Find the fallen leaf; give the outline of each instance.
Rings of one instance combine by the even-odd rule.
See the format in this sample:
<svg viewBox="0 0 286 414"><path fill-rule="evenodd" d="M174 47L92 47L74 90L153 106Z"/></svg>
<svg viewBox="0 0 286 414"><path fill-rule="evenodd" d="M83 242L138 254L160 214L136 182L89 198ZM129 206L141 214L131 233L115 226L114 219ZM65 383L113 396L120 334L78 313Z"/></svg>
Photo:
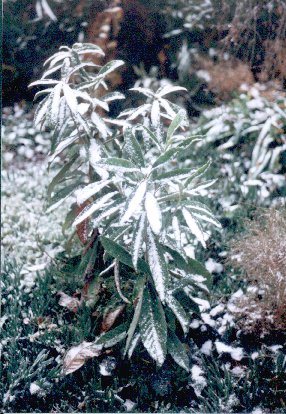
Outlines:
<svg viewBox="0 0 286 414"><path fill-rule="evenodd" d="M120 305L120 306L108 313L104 318L101 325L101 333L106 332L113 326L116 320L121 314L123 311L125 307L125 305Z"/></svg>
<svg viewBox="0 0 286 414"><path fill-rule="evenodd" d="M61 296L59 301L59 305L65 307L75 313L77 310L80 304L80 303L79 299L70 296L61 291L57 294Z"/></svg>
<svg viewBox="0 0 286 414"><path fill-rule="evenodd" d="M96 357L100 355L102 350L102 346L96 345L92 342L85 342L85 341L80 344L71 348L67 353L64 358L63 363L63 375L67 375L74 372L83 366L86 361L91 358Z"/></svg>
<svg viewBox="0 0 286 414"><path fill-rule="evenodd" d="M87 218L80 223L76 225L76 231L80 241L84 245L86 244L88 240L89 224L89 218ZM78 206L77 207L76 212L76 216L78 216L85 207L90 204L90 201L86 200L85 202Z"/></svg>

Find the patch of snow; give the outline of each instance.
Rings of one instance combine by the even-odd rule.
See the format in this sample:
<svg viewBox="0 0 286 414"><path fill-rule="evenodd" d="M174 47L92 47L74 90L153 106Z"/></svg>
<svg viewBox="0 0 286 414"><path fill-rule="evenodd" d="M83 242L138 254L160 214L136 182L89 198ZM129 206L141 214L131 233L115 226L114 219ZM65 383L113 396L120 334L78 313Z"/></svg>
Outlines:
<svg viewBox="0 0 286 414"><path fill-rule="evenodd" d="M136 403L129 399L126 399L123 405L127 412L130 412L135 408L136 404Z"/></svg>
<svg viewBox="0 0 286 414"><path fill-rule="evenodd" d="M201 316L204 323L212 327L215 327L215 322L210 316L208 313L201 313Z"/></svg>
<svg viewBox="0 0 286 414"><path fill-rule="evenodd" d="M274 345L266 347L273 352L276 353L280 350L278 349L282 349L284 347L281 345Z"/></svg>
<svg viewBox="0 0 286 414"><path fill-rule="evenodd" d="M191 325L189 325L191 329L198 329L201 323L198 319L194 319L190 324Z"/></svg>
<svg viewBox="0 0 286 414"><path fill-rule="evenodd" d="M30 384L30 386L29 390L31 394L32 395L37 394L42 391L42 388L35 383L34 382Z"/></svg>
<svg viewBox="0 0 286 414"><path fill-rule="evenodd" d="M221 304L218 305L211 310L210 313L211 316L214 317L221 313L225 310L225 305Z"/></svg>
<svg viewBox="0 0 286 414"><path fill-rule="evenodd" d="M259 353L257 352L255 352L251 354L251 359L254 360L259 357Z"/></svg>
<svg viewBox="0 0 286 414"><path fill-rule="evenodd" d="M201 348L201 352L206 355L210 355L212 350L213 344L211 340L206 341L204 344L203 344Z"/></svg>
<svg viewBox="0 0 286 414"><path fill-rule="evenodd" d="M234 360L239 361L243 358L243 348L237 347L239 348L235 348L225 344L219 341L216 341L215 344L217 350L219 354L222 353L229 353Z"/></svg>
<svg viewBox="0 0 286 414"><path fill-rule="evenodd" d="M210 258L205 262L205 266L207 270L211 273L221 273L223 270L223 265L215 261L214 259Z"/></svg>
<svg viewBox="0 0 286 414"><path fill-rule="evenodd" d="M112 376L113 374L113 372L116 367L116 361L114 357L107 357L100 363L99 368L100 374L103 376Z"/></svg>
<svg viewBox="0 0 286 414"><path fill-rule="evenodd" d="M193 365L191 369L192 385L197 396L200 396L203 389L207 384L207 382L203 374L204 374L203 370L197 365Z"/></svg>

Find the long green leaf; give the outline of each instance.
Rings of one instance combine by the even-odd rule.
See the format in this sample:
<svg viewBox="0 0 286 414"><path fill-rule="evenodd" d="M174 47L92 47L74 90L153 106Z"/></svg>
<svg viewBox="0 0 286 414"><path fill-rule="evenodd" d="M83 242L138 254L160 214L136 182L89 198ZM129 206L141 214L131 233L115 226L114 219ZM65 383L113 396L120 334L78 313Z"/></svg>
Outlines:
<svg viewBox="0 0 286 414"><path fill-rule="evenodd" d="M169 274L167 265L164 256L163 252L159 243L156 237L153 233L150 227L148 225L147 232L147 252L148 260L152 274L152 277L154 281L155 286L161 300L161 301L165 302L166 293L169 282Z"/></svg>
<svg viewBox="0 0 286 414"><path fill-rule="evenodd" d="M97 166L102 167L109 171L113 171L119 173L140 172L140 168L139 170L131 161L125 159L115 158L108 158L101 161L96 164Z"/></svg>
<svg viewBox="0 0 286 414"><path fill-rule="evenodd" d="M176 363L188 372L189 372L190 368L189 363L189 358L183 344L180 341L173 331L169 331L168 334L168 338L167 345L168 351Z"/></svg>
<svg viewBox="0 0 286 414"><path fill-rule="evenodd" d="M157 159L152 166L154 168L163 164L169 161L177 153L179 149L177 148L170 148L157 158Z"/></svg>
<svg viewBox="0 0 286 414"><path fill-rule="evenodd" d="M154 291L147 287L144 291L141 315L139 322L141 338L144 346L150 355L157 363L160 367L164 362L166 357L167 349L166 342L167 344L167 326L163 308L159 300Z"/></svg>
<svg viewBox="0 0 286 414"><path fill-rule="evenodd" d="M195 170L192 168L180 168L178 169L174 169L166 172L159 175L154 179L157 181L167 181L171 179L177 179L188 178L188 176Z"/></svg>
<svg viewBox="0 0 286 414"><path fill-rule="evenodd" d="M132 268L134 268L132 261L132 257L126 249L121 246L117 243L106 237L102 236L101 237L101 242L104 248L107 252L109 254L113 257L119 259L120 262ZM148 265L143 259L139 259L137 267L139 271L143 272L141 273L151 274L150 269Z"/></svg>
<svg viewBox="0 0 286 414"><path fill-rule="evenodd" d="M47 191L47 195L49 199L55 186L62 181L65 177L70 168L78 157L78 154L75 154L60 170L53 178L49 185Z"/></svg>
<svg viewBox="0 0 286 414"><path fill-rule="evenodd" d="M167 133L167 143L169 143L169 142L177 128L179 127L185 118L185 112L182 110L180 110L175 117L169 127Z"/></svg>
<svg viewBox="0 0 286 414"><path fill-rule="evenodd" d="M135 164L136 165L140 167L144 167L145 166L144 157L142 152L141 147L136 138L132 132L132 128L129 127L125 129L124 136L124 146L123 150L127 155Z"/></svg>
<svg viewBox="0 0 286 414"><path fill-rule="evenodd" d="M102 345L106 348L108 348L112 347L118 343L119 342L125 339L127 334L127 326L126 324L122 324L117 327L99 336L99 338L94 341L94 344L98 345Z"/></svg>
<svg viewBox="0 0 286 414"><path fill-rule="evenodd" d="M144 285L140 293L139 294L138 302L135 309L132 321L128 330L127 337L126 345L125 347L124 354L125 356L129 348L136 329L138 324L141 313L143 299Z"/></svg>
<svg viewBox="0 0 286 414"><path fill-rule="evenodd" d="M182 306L179 302L173 295L169 294L166 296L166 300L167 304L173 312L177 318L185 334L187 333L189 329L189 325L190 321L188 316L186 312Z"/></svg>

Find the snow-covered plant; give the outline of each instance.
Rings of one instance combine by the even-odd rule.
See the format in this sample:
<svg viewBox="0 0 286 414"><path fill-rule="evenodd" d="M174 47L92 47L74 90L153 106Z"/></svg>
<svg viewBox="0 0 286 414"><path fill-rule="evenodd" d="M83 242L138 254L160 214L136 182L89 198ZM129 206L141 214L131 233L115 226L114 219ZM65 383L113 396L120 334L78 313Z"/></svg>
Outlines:
<svg viewBox="0 0 286 414"><path fill-rule="evenodd" d="M262 96L258 88L252 87L248 93L244 93L232 101L228 104L203 113L200 122L199 132L205 135L204 143L215 143L220 151L232 151L238 149L241 155L247 156L250 160L250 165L246 166L248 171L248 180L255 180L261 178L261 173L266 172L279 173L281 170L286 150L286 98L282 95L277 98L274 103ZM250 155L246 152L250 150Z"/></svg>
<svg viewBox="0 0 286 414"><path fill-rule="evenodd" d="M67 158L63 167L50 184L49 192L52 209L70 195L75 200L64 226L74 226L81 241L85 246L82 257L84 279L93 304L100 300L100 292L109 286L113 300L112 306L106 304L99 336L92 342L85 343L70 350L65 361L65 372L69 373L80 367L86 358L100 355L105 349L125 340L124 353L131 357L134 350L141 343L158 365L162 365L168 353L184 369L189 370L189 359L182 341L188 330L191 316L200 314L200 306L205 304L208 293L209 274L201 264L187 255L194 237L206 248L206 235L203 223L221 225L199 197L201 191L211 186L215 180L203 181L201 177L208 167L209 162L197 168L179 166L175 160L191 148L196 138L177 132L187 124L185 111L167 100L166 95L184 88L166 85L155 92L146 88L132 88L147 97L147 102L139 107L125 111L115 120L110 120L103 114L109 110L109 101L124 97L117 92L106 93L109 72L122 65L123 61L112 61L101 67L83 59L85 54L103 53L97 46L88 44L75 44L71 49L64 47L46 62L47 69L42 78L31 85L43 85L49 87L36 95L47 94L38 107L35 117L36 124L45 125L54 131L50 159L52 163L58 156ZM54 80L47 77L60 70L60 80ZM169 123L168 129L163 126L162 118ZM62 188L55 194L55 186L59 184ZM87 71L88 66L95 71ZM102 246L105 252L102 257Z"/></svg>

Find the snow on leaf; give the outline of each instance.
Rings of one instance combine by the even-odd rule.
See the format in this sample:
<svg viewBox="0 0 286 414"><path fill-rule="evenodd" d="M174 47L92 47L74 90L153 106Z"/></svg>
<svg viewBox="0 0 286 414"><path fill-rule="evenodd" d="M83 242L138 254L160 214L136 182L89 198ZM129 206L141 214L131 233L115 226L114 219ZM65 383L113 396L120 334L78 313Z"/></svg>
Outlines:
<svg viewBox="0 0 286 414"><path fill-rule="evenodd" d="M183 208L182 211L182 212L187 224L191 231L195 236L201 242L202 246L206 248L206 243L205 243L203 231L201 229L198 223L187 209Z"/></svg>
<svg viewBox="0 0 286 414"><path fill-rule="evenodd" d="M167 304L173 312L179 321L184 333L186 334L188 332L190 320L186 312L182 306L179 302L173 295L169 294L167 294L166 299Z"/></svg>
<svg viewBox="0 0 286 414"><path fill-rule="evenodd" d="M161 97L162 97L167 94L179 91L187 91L187 89L183 87L178 86L166 85L159 91L157 91L156 96Z"/></svg>
<svg viewBox="0 0 286 414"><path fill-rule="evenodd" d="M144 233L146 224L146 214L144 211L141 215L140 219L137 224L136 228L134 232L133 243L132 242L133 247L132 256L132 260L135 270L137 270L137 264L140 253L140 251L142 247L144 237Z"/></svg>
<svg viewBox="0 0 286 414"><path fill-rule="evenodd" d="M214 216L210 216L209 214L204 214L195 210L195 212L191 207L190 209L193 216L199 219L210 223L214 225L219 228L221 228L222 227L220 223ZM188 207L190 207L189 205Z"/></svg>
<svg viewBox="0 0 286 414"><path fill-rule="evenodd" d="M110 180L104 180L102 181L96 182L89 184L83 188L76 190L75 195L77 199L77 203L78 205L82 204L92 196L97 193L105 187L112 181Z"/></svg>
<svg viewBox="0 0 286 414"><path fill-rule="evenodd" d="M170 117L171 119L175 118L176 114L174 110L172 108L169 103L166 99L162 99L162 97L159 102L160 102L160 105L164 108L166 112Z"/></svg>
<svg viewBox="0 0 286 414"><path fill-rule="evenodd" d="M152 124L156 129L159 125L160 119L160 107L159 102L158 100L154 100L154 101L151 108L151 120Z"/></svg>
<svg viewBox="0 0 286 414"><path fill-rule="evenodd" d="M62 67L62 64L60 64L56 66L44 72L44 73L41 79L45 79L46 78L50 75L58 70Z"/></svg>
<svg viewBox="0 0 286 414"><path fill-rule="evenodd" d="M154 97L154 93L149 89L147 88L138 87L134 87L129 90L141 93L150 98Z"/></svg>
<svg viewBox="0 0 286 414"><path fill-rule="evenodd" d="M148 221L152 229L152 230L155 234L159 234L161 230L162 224L162 217L159 205L156 199L152 193L148 192L146 194L145 203L145 207L147 215Z"/></svg>
<svg viewBox="0 0 286 414"><path fill-rule="evenodd" d="M127 118L127 120L133 120L139 116L139 115L143 115L147 112L148 112L151 107L151 104L144 104L138 108L134 109L131 113ZM118 116L120 117L123 115L121 114Z"/></svg>
<svg viewBox="0 0 286 414"><path fill-rule="evenodd" d="M132 131L133 130L129 127L125 129L124 134L124 151L127 155L126 159L127 158L130 158L135 164L141 166L139 167L143 167L145 166L143 153L142 152L140 145L137 140L135 136L133 135Z"/></svg>
<svg viewBox="0 0 286 414"><path fill-rule="evenodd" d="M107 206L107 204L112 197L116 194L117 194L117 191L109 193L108 193L92 204L87 206L77 217L73 224L75 226L80 223L96 211L102 208Z"/></svg>
<svg viewBox="0 0 286 414"><path fill-rule="evenodd" d="M60 51L50 57L44 62L43 66L47 66L48 62L49 64L49 68L54 67L55 64L61 60L63 60L69 56L69 52L65 51L66 52Z"/></svg>
<svg viewBox="0 0 286 414"><path fill-rule="evenodd" d="M103 138L107 138L107 136L111 135L111 131L110 130L106 125L102 119L102 118L99 117L96 112L92 112L91 117L91 119L94 124L102 136Z"/></svg>
<svg viewBox="0 0 286 414"><path fill-rule="evenodd" d="M80 304L80 301L76 298L68 295L63 292L59 291L61 292L58 292L58 295L60 295L59 305L65 307L70 310L74 312L76 312Z"/></svg>
<svg viewBox="0 0 286 414"><path fill-rule="evenodd" d="M165 301L166 294L166 290L168 285L169 275L167 265L165 261L164 256L159 244L155 238L152 231L149 226L147 229L147 248L148 260L155 285L157 291L161 300L161 301Z"/></svg>
<svg viewBox="0 0 286 414"><path fill-rule="evenodd" d="M119 67L125 64L125 62L121 60L115 60L109 62L101 68L99 72L98 73L98 77L105 77L105 76L113 71Z"/></svg>
<svg viewBox="0 0 286 414"><path fill-rule="evenodd" d="M154 292L147 288L143 292L143 299L141 315L139 322L141 338L144 346L150 355L158 364L160 366L164 363L166 356L167 349L166 345L167 339L167 327L164 312L161 304Z"/></svg>
<svg viewBox="0 0 286 414"><path fill-rule="evenodd" d="M99 162L94 166L102 167L110 171L118 173L140 172L140 170L131 162L127 160L118 158L107 158L109 159L105 159L100 162Z"/></svg>
<svg viewBox="0 0 286 414"><path fill-rule="evenodd" d="M130 359L135 349L139 342L141 337L139 333L137 333L132 339L129 347L128 354L128 358Z"/></svg>
<svg viewBox="0 0 286 414"><path fill-rule="evenodd" d="M37 126L42 122L46 115L47 110L50 103L50 96L48 96L42 101L41 101L37 108L36 113L35 111L34 122L35 126Z"/></svg>
<svg viewBox="0 0 286 414"><path fill-rule="evenodd" d="M101 98L104 102L109 102L119 99L125 99L125 95L119 92L112 92L110 93L109 93Z"/></svg>
<svg viewBox="0 0 286 414"><path fill-rule="evenodd" d="M52 163L55 158L60 154L68 147L72 144L77 140L78 140L78 135L76 134L77 135L72 135L63 141L60 142L56 148L55 152L49 157L49 163Z"/></svg>
<svg viewBox="0 0 286 414"><path fill-rule="evenodd" d="M63 363L63 375L67 375L74 372L83 366L87 359L99 356L101 353L102 346L96 345L94 343L85 341L80 344L71 348L65 356Z"/></svg>
<svg viewBox="0 0 286 414"><path fill-rule="evenodd" d="M59 81L50 79L45 79L41 80L35 81L31 83L30 83L28 87L30 88L34 86L43 85L45 85L50 86L55 85L59 83Z"/></svg>
<svg viewBox="0 0 286 414"><path fill-rule="evenodd" d="M96 218L93 222L93 227L95 227L95 228L99 226L104 218L110 216L116 212L122 207L122 203L119 203L117 200L116 202L107 207L100 215L96 217Z"/></svg>
<svg viewBox="0 0 286 414"><path fill-rule="evenodd" d="M189 359L188 355L184 346L177 337L174 332L170 331L168 333L168 339L167 343L168 351L176 363L188 372L189 372L190 369L189 364Z"/></svg>
<svg viewBox="0 0 286 414"><path fill-rule="evenodd" d="M200 183L192 188L193 189L188 190L188 194L193 195L199 194L200 191L205 189L213 185L217 180L215 179L213 180L207 180L203 182Z"/></svg>
<svg viewBox="0 0 286 414"><path fill-rule="evenodd" d="M181 110L180 110L175 117L172 122L168 129L167 134L167 142L169 142L177 128L182 124L185 119L185 111Z"/></svg>
<svg viewBox="0 0 286 414"><path fill-rule="evenodd" d="M128 221L131 216L137 211L140 206L145 195L146 190L147 186L147 183L148 182L144 181L140 183L135 192L134 195L129 203L127 208L121 220L120 219L120 224L124 224L127 220Z"/></svg>
<svg viewBox="0 0 286 414"><path fill-rule="evenodd" d="M102 159L102 151L103 153L101 146L97 143L95 139L93 139L90 141L89 152L89 161L91 164L93 166Z"/></svg>
<svg viewBox="0 0 286 414"><path fill-rule="evenodd" d="M63 90L66 101L72 113L75 114L77 113L77 108L78 106L76 97L74 91L70 88L68 84L63 83Z"/></svg>
<svg viewBox="0 0 286 414"><path fill-rule="evenodd" d="M179 225L179 221L177 217L177 216L174 215L172 219L172 226L176 242L179 247L181 246L181 233Z"/></svg>
<svg viewBox="0 0 286 414"><path fill-rule="evenodd" d="M41 2L43 10L49 18L53 21L57 21L57 18L51 9L49 5L46 0L41 0Z"/></svg>
<svg viewBox="0 0 286 414"><path fill-rule="evenodd" d="M62 89L62 84L60 83L56 85L53 92L52 104L50 110L51 111L50 116L51 122L53 127L57 126L59 110L61 93Z"/></svg>

